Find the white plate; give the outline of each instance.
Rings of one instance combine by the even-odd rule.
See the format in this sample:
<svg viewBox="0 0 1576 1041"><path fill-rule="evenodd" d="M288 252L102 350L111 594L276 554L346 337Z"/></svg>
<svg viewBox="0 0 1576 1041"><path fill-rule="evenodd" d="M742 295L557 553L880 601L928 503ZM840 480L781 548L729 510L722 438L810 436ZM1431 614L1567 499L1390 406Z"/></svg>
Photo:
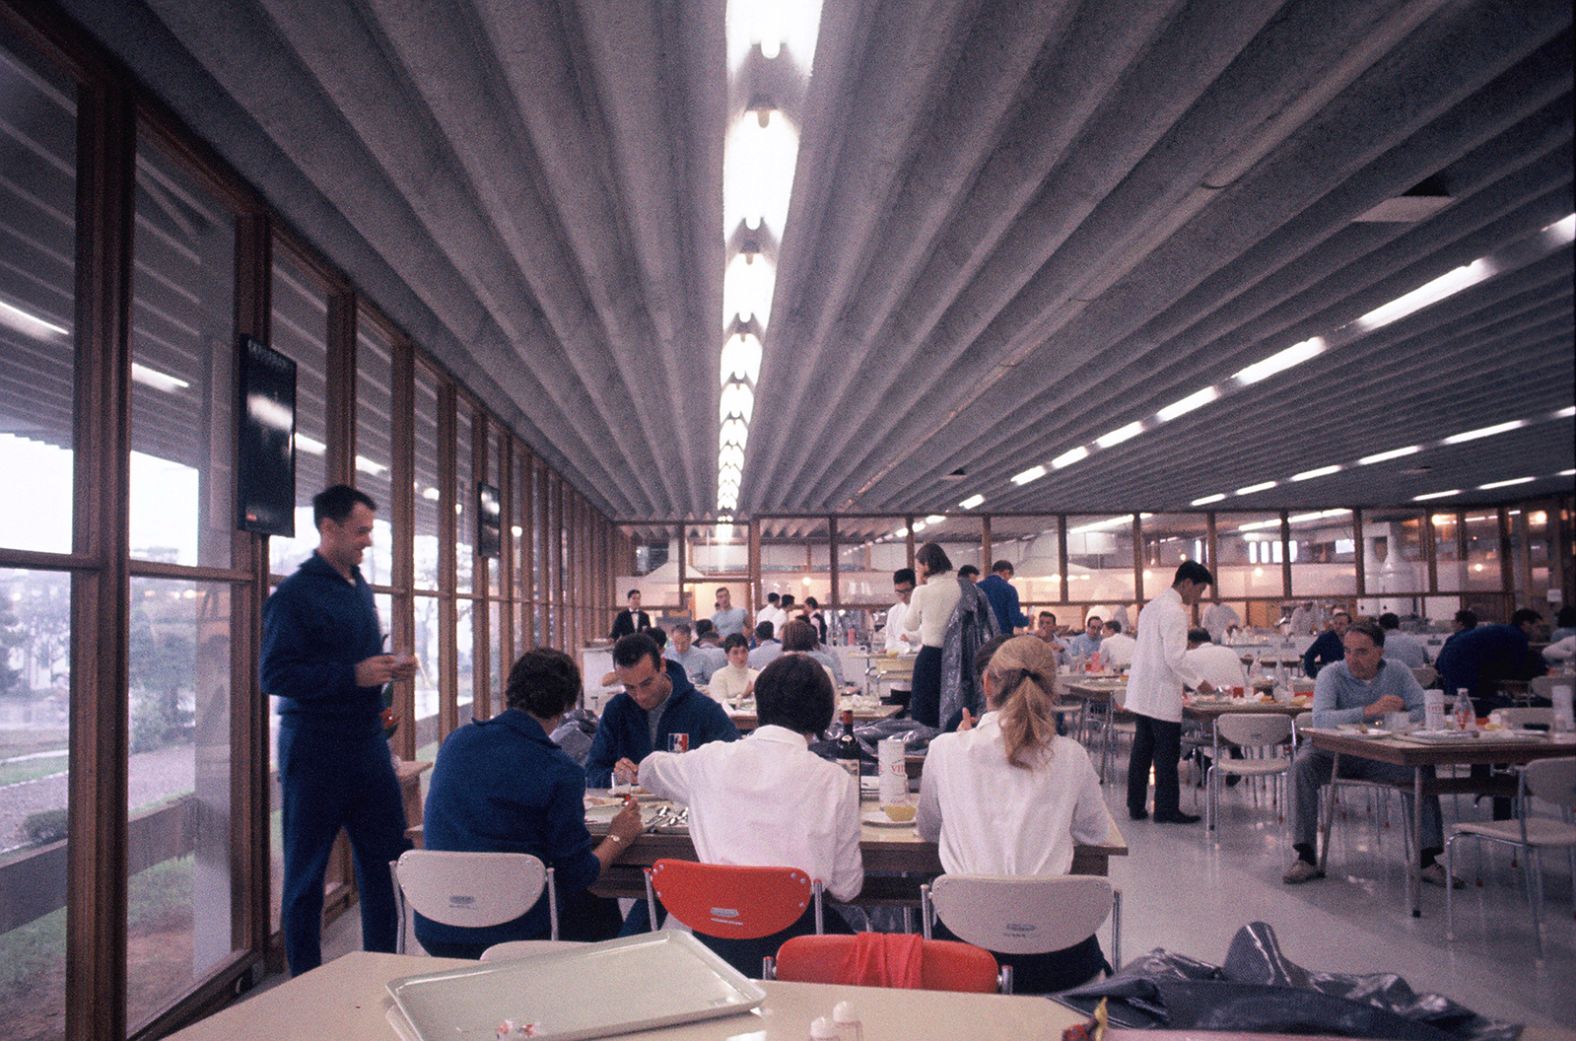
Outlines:
<svg viewBox="0 0 1576 1041"><path fill-rule="evenodd" d="M915 827L915 820L903 822L894 821L887 817L884 812L877 810L861 814L861 821L866 824L877 827L900 828L910 828Z"/></svg>
<svg viewBox="0 0 1576 1041"><path fill-rule="evenodd" d="M609 805L605 806L587 806L584 811L585 822L608 823L622 810L622 805Z"/></svg>

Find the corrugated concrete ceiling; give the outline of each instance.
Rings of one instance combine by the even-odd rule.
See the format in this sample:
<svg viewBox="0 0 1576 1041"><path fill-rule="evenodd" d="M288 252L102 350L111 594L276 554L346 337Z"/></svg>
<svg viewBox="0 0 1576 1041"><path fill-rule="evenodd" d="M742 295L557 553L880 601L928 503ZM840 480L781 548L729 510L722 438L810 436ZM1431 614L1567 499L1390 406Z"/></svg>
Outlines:
<svg viewBox="0 0 1576 1041"><path fill-rule="evenodd" d="M1568 1L995 3L984 0L827 0L809 88L790 115L802 134L740 494L741 514L810 510L943 512L978 493L988 511L1176 510L1209 495L1276 480L1277 488L1228 498L1218 509L1380 504L1459 487L1462 501L1571 487L1572 419L1553 417L1576 401L1571 244L1541 230L1572 213L1572 11ZM392 0L67 0L63 3L383 307L618 518L708 516L715 506L723 269L723 140L731 120L722 0L573 3L455 0L440 7ZM1351 323L1388 301L1484 256L1494 272L1445 300L1370 332ZM1325 355L1248 387L1232 377L1246 366L1316 335L1327 338ZM1374 223L1356 218L1407 192L1449 199L1421 221ZM1163 425L1157 411L1209 385L1230 393ZM1091 455L1020 487L1010 477L1082 447ZM1452 447L1445 437L1517 418L1528 427ZM1095 439L1138 420L1145 432L1102 449ZM1361 467L1360 457L1414 444L1418 454ZM1521 475L1540 480L1509 492L1476 488ZM1337 464L1343 471L1293 483L1292 475Z"/></svg>

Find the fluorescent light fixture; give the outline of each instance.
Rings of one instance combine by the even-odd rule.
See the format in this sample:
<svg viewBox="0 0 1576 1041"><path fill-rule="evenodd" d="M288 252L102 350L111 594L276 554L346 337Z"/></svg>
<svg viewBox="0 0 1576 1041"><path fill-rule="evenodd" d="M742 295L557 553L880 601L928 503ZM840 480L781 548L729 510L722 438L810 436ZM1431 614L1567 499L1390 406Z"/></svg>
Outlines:
<svg viewBox="0 0 1576 1041"><path fill-rule="evenodd" d="M1526 425L1526 421L1520 419L1486 427L1466 431L1444 438L1442 444L1453 445L1479 439L1522 428Z"/></svg>
<svg viewBox="0 0 1576 1041"><path fill-rule="evenodd" d="M1251 495L1262 491L1271 489L1276 487L1279 482L1271 480L1254 484L1237 489L1235 494L1239 496Z"/></svg>
<svg viewBox="0 0 1576 1041"><path fill-rule="evenodd" d="M1348 515L1353 511L1345 508L1338 508L1293 515L1288 518L1288 524L1299 524L1331 519L1337 517Z"/></svg>
<svg viewBox="0 0 1576 1041"><path fill-rule="evenodd" d="M744 464L744 454L742 449L736 445L728 445L720 450L718 455L719 471L725 470L731 467L741 472Z"/></svg>
<svg viewBox="0 0 1576 1041"><path fill-rule="evenodd" d="M1461 490L1456 489L1418 495L1413 497L1413 501L1421 502L1455 496L1461 494Z"/></svg>
<svg viewBox="0 0 1576 1041"><path fill-rule="evenodd" d="M916 535L927 529L928 525L925 521L918 521L913 524L912 530Z"/></svg>
<svg viewBox="0 0 1576 1041"><path fill-rule="evenodd" d="M1480 258L1467 265L1456 268L1358 318L1356 324L1364 331L1372 331L1392 323L1487 279L1497 272L1495 265L1487 258Z"/></svg>
<svg viewBox="0 0 1576 1041"><path fill-rule="evenodd" d="M942 523L945 519L944 515L936 514L925 516L924 520L927 525L933 525Z"/></svg>
<svg viewBox="0 0 1576 1041"><path fill-rule="evenodd" d="M22 333L41 339L50 334L62 336L69 335L69 330L0 300L0 323L11 327Z"/></svg>
<svg viewBox="0 0 1576 1041"><path fill-rule="evenodd" d="M134 362L131 365L131 377L134 382L168 393L172 393L190 386L190 382Z"/></svg>
<svg viewBox="0 0 1576 1041"><path fill-rule="evenodd" d="M1491 490L1533 482L1536 478L1531 476L1527 476L1487 483L1479 486L1479 490Z"/></svg>
<svg viewBox="0 0 1576 1041"><path fill-rule="evenodd" d="M1312 359L1325 351L1326 343L1322 336L1314 336L1282 350L1235 373L1233 377L1243 386L1251 385Z"/></svg>
<svg viewBox="0 0 1576 1041"><path fill-rule="evenodd" d="M1042 478L1048 472L1043 465L1037 465L1012 476L1011 481L1014 485L1022 486Z"/></svg>
<svg viewBox="0 0 1576 1041"><path fill-rule="evenodd" d="M313 455L324 455L326 451L326 444L309 436L297 432L294 436L294 443L296 448L301 451Z"/></svg>
<svg viewBox="0 0 1576 1041"><path fill-rule="evenodd" d="M730 445L736 445L742 448L747 444L748 436L748 427L743 419L736 416L723 420L719 433L719 447Z"/></svg>
<svg viewBox="0 0 1576 1041"><path fill-rule="evenodd" d="M975 494L964 500L959 503L960 508L967 510L972 510L983 504L985 500L984 496L980 494Z"/></svg>
<svg viewBox="0 0 1576 1041"><path fill-rule="evenodd" d="M1421 451L1421 447L1416 445L1405 447L1382 452L1363 457L1358 460L1358 465L1371 465L1416 454Z"/></svg>
<svg viewBox="0 0 1576 1041"><path fill-rule="evenodd" d="M1280 522L1278 518L1272 518L1267 520L1248 522L1238 525L1237 532L1249 532L1279 527Z"/></svg>
<svg viewBox="0 0 1576 1041"><path fill-rule="evenodd" d="M524 529L521 525L511 525L511 535L517 538L523 537Z"/></svg>
<svg viewBox="0 0 1576 1041"><path fill-rule="evenodd" d="M734 382L724 387L721 392L719 412L719 422L734 416L740 417L747 424L752 421L754 399L753 390L745 384Z"/></svg>
<svg viewBox="0 0 1576 1041"><path fill-rule="evenodd" d="M1061 469L1083 460L1089 456L1088 448L1080 446L1055 457L1051 462L1052 469Z"/></svg>
<svg viewBox="0 0 1576 1041"><path fill-rule="evenodd" d="M422 491L422 499L429 501L436 502L441 499L441 493L438 488L429 486Z"/></svg>
<svg viewBox="0 0 1576 1041"><path fill-rule="evenodd" d="M1161 422L1168 422L1215 401L1220 396L1217 387L1209 386L1160 409L1156 415Z"/></svg>
<svg viewBox="0 0 1576 1041"><path fill-rule="evenodd" d="M749 322L753 317L764 328L769 321L775 286L775 264L759 252L740 252L729 261L724 277L723 315L725 328L731 328L736 321Z"/></svg>
<svg viewBox="0 0 1576 1041"><path fill-rule="evenodd" d="M733 381L746 381L752 384L757 384L763 349L761 342L754 333L741 331L728 338L721 354L721 376L723 384Z"/></svg>
<svg viewBox="0 0 1576 1041"><path fill-rule="evenodd" d="M1133 517L1129 514L1123 514L1118 516L1107 518L1067 529L1069 534L1087 533L1126 526L1131 524ZM1150 514L1140 514L1140 518L1150 516Z"/></svg>
<svg viewBox="0 0 1576 1041"><path fill-rule="evenodd" d="M891 537L898 538L906 538L909 534L909 529L906 527L901 527L894 530Z"/></svg>
<svg viewBox="0 0 1576 1041"><path fill-rule="evenodd" d="M355 469L372 476L378 476L386 472L388 468L359 454L355 458Z"/></svg>
<svg viewBox="0 0 1576 1041"><path fill-rule="evenodd" d="M1553 413L1551 418L1570 418L1576 415L1576 406L1569 406Z"/></svg>
<svg viewBox="0 0 1576 1041"><path fill-rule="evenodd" d="M1096 444L1102 448L1110 448L1134 437L1142 433L1144 429L1142 421L1135 421L1099 436L1096 440Z"/></svg>
<svg viewBox="0 0 1576 1041"><path fill-rule="evenodd" d="M1576 240L1576 214L1573 214L1543 229L1544 233L1554 240L1555 244L1565 244Z"/></svg>
<svg viewBox="0 0 1576 1041"><path fill-rule="evenodd" d="M1557 473L1556 476L1567 477L1576 476L1576 468L1563 470Z"/></svg>
<svg viewBox="0 0 1576 1041"><path fill-rule="evenodd" d="M1340 465L1328 465L1295 474L1289 479L1293 482L1299 482L1333 474L1339 472L1343 469Z"/></svg>
<svg viewBox="0 0 1576 1041"><path fill-rule="evenodd" d="M1228 497L1225 493L1214 493L1191 501L1190 506L1196 507L1208 505L1217 502L1222 501Z"/></svg>

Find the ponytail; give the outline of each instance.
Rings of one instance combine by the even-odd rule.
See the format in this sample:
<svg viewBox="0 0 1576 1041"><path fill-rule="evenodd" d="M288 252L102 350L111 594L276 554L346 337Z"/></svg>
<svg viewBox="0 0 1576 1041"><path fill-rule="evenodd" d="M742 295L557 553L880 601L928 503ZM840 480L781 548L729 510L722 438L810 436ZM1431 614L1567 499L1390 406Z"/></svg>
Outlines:
<svg viewBox="0 0 1576 1041"><path fill-rule="evenodd" d="M1032 769L1049 757L1056 734L1055 718L1051 710L1058 700L1055 658L1047 645L1034 636L1020 636L1007 641L994 655L988 668L997 696L999 722L1003 735L1007 762L1017 768Z"/></svg>

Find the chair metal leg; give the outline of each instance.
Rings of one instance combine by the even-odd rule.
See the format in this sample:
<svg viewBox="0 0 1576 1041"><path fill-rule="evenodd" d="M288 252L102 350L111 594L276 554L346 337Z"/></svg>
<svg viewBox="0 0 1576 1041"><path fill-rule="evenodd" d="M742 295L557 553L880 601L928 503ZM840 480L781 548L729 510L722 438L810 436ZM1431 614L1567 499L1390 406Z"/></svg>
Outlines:
<svg viewBox="0 0 1576 1041"><path fill-rule="evenodd" d="M824 935L823 885L818 879L812 882L812 894L814 902L814 912L816 935Z"/></svg>
<svg viewBox="0 0 1576 1041"><path fill-rule="evenodd" d="M406 928L407 914L405 897L399 881L397 860L388 862L392 880L398 917L398 929L396 939L396 954L406 954L407 942L407 933Z"/></svg>
<svg viewBox="0 0 1576 1041"><path fill-rule="evenodd" d="M658 928L658 919L656 909L656 901L651 876L651 870L648 866L643 871L648 914L649 928L651 932L656 932Z"/></svg>
<svg viewBox="0 0 1576 1041"><path fill-rule="evenodd" d="M1112 924L1111 931L1112 954L1110 961L1113 969L1120 969L1121 963L1120 955L1121 951L1121 922L1122 894L1120 889L1113 890Z"/></svg>
<svg viewBox="0 0 1576 1041"><path fill-rule="evenodd" d="M925 940L932 940L933 907L931 901L929 884L920 885L922 935Z"/></svg>
<svg viewBox="0 0 1576 1041"><path fill-rule="evenodd" d="M1541 907L1542 899L1541 862L1537 849L1533 847L1525 850L1523 855L1527 862L1524 872L1525 885L1532 915L1536 961L1540 964L1544 961L1543 945L1541 931Z"/></svg>
<svg viewBox="0 0 1576 1041"><path fill-rule="evenodd" d="M1453 885L1449 884L1454 877L1454 843L1462 836L1453 834L1445 841L1445 869L1447 884L1445 888L1446 921L1445 928L1445 937L1448 942L1454 940L1453 921Z"/></svg>
<svg viewBox="0 0 1576 1041"><path fill-rule="evenodd" d="M1011 965L1005 965L1000 968L998 978L1000 993L1007 995L1013 994L1013 969Z"/></svg>
<svg viewBox="0 0 1576 1041"><path fill-rule="evenodd" d="M556 899L556 892L555 869L549 865L546 870L546 884L548 903L550 927L550 940L555 941L559 940L559 920L558 907Z"/></svg>

